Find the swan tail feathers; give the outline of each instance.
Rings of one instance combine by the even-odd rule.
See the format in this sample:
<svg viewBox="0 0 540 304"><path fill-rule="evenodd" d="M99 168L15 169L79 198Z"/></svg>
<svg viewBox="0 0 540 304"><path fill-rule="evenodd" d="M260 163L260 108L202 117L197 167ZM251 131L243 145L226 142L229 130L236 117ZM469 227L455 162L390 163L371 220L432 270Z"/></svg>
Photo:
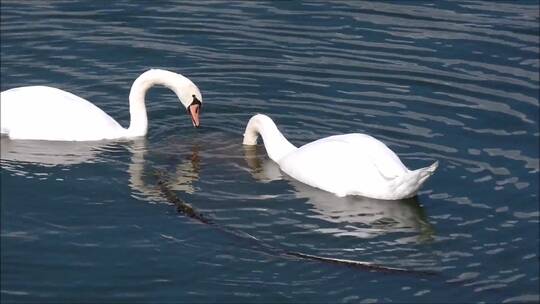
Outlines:
<svg viewBox="0 0 540 304"><path fill-rule="evenodd" d="M418 171L421 176L424 177L428 177L432 175L436 170L438 168L439 162L438 160L431 165L427 167L421 168L414 171Z"/></svg>
<svg viewBox="0 0 540 304"><path fill-rule="evenodd" d="M415 170L411 171L404 175L396 178L395 182L395 192L397 197L402 198L409 198L415 196L417 192L431 175L433 175L437 168L438 168L439 162L435 161L432 165Z"/></svg>
<svg viewBox="0 0 540 304"><path fill-rule="evenodd" d="M433 164L427 167L421 168L414 171L418 171L419 179L417 183L418 183L418 188L432 175L433 175L437 168L438 168L439 162L437 161L436 160Z"/></svg>

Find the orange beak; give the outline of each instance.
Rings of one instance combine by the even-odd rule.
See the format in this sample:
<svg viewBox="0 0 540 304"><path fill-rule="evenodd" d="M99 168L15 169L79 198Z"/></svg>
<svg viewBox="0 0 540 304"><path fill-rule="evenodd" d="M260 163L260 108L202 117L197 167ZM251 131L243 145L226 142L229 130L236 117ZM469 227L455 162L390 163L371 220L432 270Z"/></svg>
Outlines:
<svg viewBox="0 0 540 304"><path fill-rule="evenodd" d="M194 127L198 128L200 125L199 115L200 109L200 105L198 104L193 104L188 107L188 111L191 117Z"/></svg>

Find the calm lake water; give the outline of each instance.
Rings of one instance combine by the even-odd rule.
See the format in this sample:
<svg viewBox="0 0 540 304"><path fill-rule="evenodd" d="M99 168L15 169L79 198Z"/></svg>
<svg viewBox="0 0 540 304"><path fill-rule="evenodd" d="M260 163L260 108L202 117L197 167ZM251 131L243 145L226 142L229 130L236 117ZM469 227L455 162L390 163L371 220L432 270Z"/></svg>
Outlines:
<svg viewBox="0 0 540 304"><path fill-rule="evenodd" d="M27 85L48 85L61 88L94 102L125 126L130 122L127 99L132 80L148 68L162 68L185 74L201 88L204 100L201 129L196 130L170 90L154 87L147 96L150 125L147 139L125 142L61 143L1 140L1 303L20 302L315 302L334 303L421 302L539 302L539 1L438 1L433 4L409 1L364 2L360 1L303 2L155 1L141 3L132 1L1 1L1 90ZM288 179L268 158L262 144L256 149L245 149L241 143L245 123L255 113L269 114L292 143L298 146L328 135L357 132L372 134L390 146L410 169L440 161L440 167L415 199L403 201L378 201L359 197L339 198ZM437 273L386 273L279 255L281 250ZM192 205L215 223L209 226L183 215L160 193L155 172L160 172L176 196Z"/></svg>

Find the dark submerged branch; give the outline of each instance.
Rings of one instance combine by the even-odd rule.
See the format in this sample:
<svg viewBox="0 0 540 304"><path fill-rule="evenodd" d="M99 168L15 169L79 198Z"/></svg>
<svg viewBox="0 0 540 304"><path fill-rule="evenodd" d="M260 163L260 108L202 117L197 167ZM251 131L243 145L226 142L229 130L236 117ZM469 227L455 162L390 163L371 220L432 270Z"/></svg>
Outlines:
<svg viewBox="0 0 540 304"><path fill-rule="evenodd" d="M420 275L436 275L436 272L414 270L401 268L389 267L362 261L340 259L313 255L297 252L287 251L271 245L246 233L218 225L198 212L190 205L179 198L170 188L167 184L167 175L164 171L155 170L154 174L160 191L167 201L175 206L177 212L205 224L214 226L227 233L245 241L248 240L259 248L263 248L262 253L269 255L304 260L316 261L329 264L333 264L377 272L388 273L404 273Z"/></svg>

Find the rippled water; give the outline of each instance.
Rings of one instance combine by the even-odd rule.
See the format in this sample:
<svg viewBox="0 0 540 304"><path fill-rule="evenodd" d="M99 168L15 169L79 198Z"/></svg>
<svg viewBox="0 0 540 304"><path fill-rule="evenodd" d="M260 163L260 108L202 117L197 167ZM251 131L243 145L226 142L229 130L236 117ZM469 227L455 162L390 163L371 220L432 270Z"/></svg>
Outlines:
<svg viewBox="0 0 540 304"><path fill-rule="evenodd" d="M164 68L185 74L201 88L204 100L201 129L196 130L168 90L156 87L147 96L151 129L146 139L128 142L60 143L1 140L1 302L195 302L539 302L539 155L539 28L538 1L438 1L433 4L406 1L258 2L203 1L183 2L133 2L1 1L1 90L24 85L51 85L70 91L93 102L127 126L129 118L127 98L132 81L147 68ZM246 149L240 144L247 119L257 112L270 115L293 144L300 145L325 136L355 132L369 133L387 143L411 169L439 160L441 166L417 197L407 201L378 201L357 197L339 198L288 179L267 157L264 148ZM313 255L370 262L392 267L431 271L436 275L386 273L276 255L273 250L295 251ZM163 173L174 193L216 223L208 226L177 213L158 188L155 172Z"/></svg>

